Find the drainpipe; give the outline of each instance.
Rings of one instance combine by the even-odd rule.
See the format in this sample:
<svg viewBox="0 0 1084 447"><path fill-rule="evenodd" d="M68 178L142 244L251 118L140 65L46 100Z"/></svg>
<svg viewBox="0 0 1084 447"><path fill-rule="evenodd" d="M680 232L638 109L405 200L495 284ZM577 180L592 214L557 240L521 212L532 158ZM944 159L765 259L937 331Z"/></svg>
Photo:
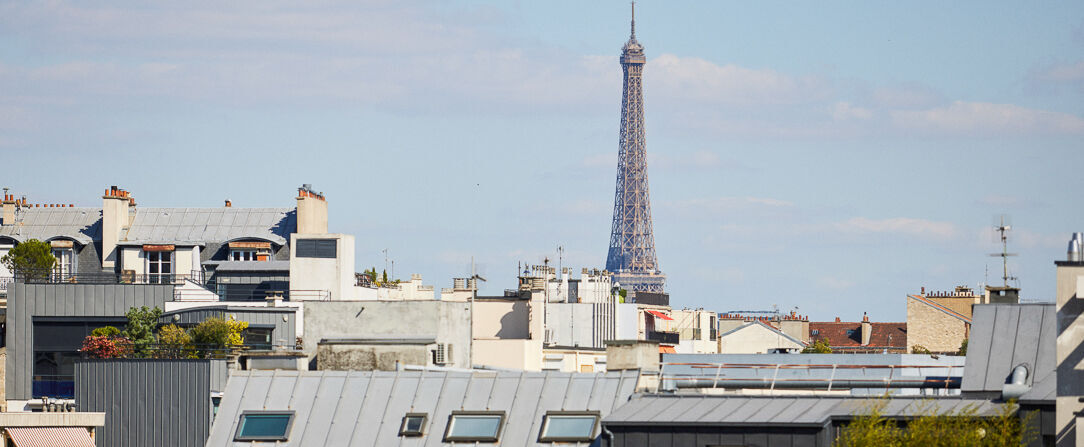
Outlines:
<svg viewBox="0 0 1084 447"><path fill-rule="evenodd" d="M602 425L602 431L604 435L607 439L607 447L614 447L614 434L604 425Z"/></svg>

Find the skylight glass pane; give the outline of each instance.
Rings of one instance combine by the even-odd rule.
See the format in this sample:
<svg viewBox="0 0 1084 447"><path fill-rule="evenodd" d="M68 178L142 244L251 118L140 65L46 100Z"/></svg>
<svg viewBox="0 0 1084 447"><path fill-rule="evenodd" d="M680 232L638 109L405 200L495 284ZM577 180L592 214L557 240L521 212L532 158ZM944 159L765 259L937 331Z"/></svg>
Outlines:
<svg viewBox="0 0 1084 447"><path fill-rule="evenodd" d="M543 431L542 437L548 439L588 439L592 438L597 419L595 415L549 415Z"/></svg>
<svg viewBox="0 0 1084 447"><path fill-rule="evenodd" d="M246 439L286 439L287 432L292 414L242 414L240 427L236 437Z"/></svg>
<svg viewBox="0 0 1084 447"><path fill-rule="evenodd" d="M448 438L489 438L496 439L500 427L501 417L498 415L454 415L450 426Z"/></svg>
<svg viewBox="0 0 1084 447"><path fill-rule="evenodd" d="M424 418L420 416L408 416L406 422L405 431L416 432L420 432L423 424Z"/></svg>

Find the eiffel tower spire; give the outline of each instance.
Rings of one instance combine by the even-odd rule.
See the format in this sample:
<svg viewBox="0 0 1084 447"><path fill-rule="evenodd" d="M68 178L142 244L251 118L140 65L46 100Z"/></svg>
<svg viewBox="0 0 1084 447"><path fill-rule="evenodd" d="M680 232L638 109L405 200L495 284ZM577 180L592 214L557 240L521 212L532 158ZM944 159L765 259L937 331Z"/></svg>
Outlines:
<svg viewBox="0 0 1084 447"><path fill-rule="evenodd" d="M666 276L658 269L653 237L647 168L642 87L642 74L646 59L643 46L635 39L635 11L633 2L630 38L623 47L620 61L624 73L618 165L613 221L606 268L615 274L615 280L628 290L651 292L663 292Z"/></svg>

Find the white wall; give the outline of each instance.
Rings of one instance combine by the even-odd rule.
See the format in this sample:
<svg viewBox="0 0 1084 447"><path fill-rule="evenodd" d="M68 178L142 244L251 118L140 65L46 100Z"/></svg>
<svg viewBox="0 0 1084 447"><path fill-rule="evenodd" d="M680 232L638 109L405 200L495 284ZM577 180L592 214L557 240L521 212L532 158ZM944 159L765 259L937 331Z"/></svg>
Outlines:
<svg viewBox="0 0 1084 447"><path fill-rule="evenodd" d="M720 354L747 354L766 353L771 349L777 348L800 349L805 347L792 341L788 338L759 324L759 323L748 323L735 331L720 338Z"/></svg>
<svg viewBox="0 0 1084 447"><path fill-rule="evenodd" d="M355 286L354 236L344 234L299 234L293 233L290 242L290 287L292 300L319 300L325 298L319 294L324 291L330 295L330 300L355 300L360 288ZM336 258L300 258L296 256L297 239L336 239ZM315 291L311 292L292 293L293 291Z"/></svg>

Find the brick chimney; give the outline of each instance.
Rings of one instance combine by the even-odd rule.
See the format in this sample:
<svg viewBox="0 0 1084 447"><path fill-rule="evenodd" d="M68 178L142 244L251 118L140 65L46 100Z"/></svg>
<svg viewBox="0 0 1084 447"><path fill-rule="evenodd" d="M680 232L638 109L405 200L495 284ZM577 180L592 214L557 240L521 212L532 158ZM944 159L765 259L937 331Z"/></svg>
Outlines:
<svg viewBox="0 0 1084 447"><path fill-rule="evenodd" d="M872 325L867 314L864 312L863 319L861 325L861 336L862 342L860 343L864 346L869 345L872 333Z"/></svg>
<svg viewBox="0 0 1084 447"><path fill-rule="evenodd" d="M297 206L297 228L296 232L300 234L323 234L328 232L328 211L326 199L322 193L317 193L313 191L310 184L305 184L298 189Z"/></svg>
<svg viewBox="0 0 1084 447"><path fill-rule="evenodd" d="M15 215L19 202L15 199L14 195L4 193L3 200L0 204L2 204L2 215L0 215L0 224L5 226L10 225L14 225L15 219Z"/></svg>
<svg viewBox="0 0 1084 447"><path fill-rule="evenodd" d="M122 233L130 224L129 207L135 203L128 192L115 186L111 186L103 195L102 218L102 264L103 270L111 270L115 268L118 257L118 252L116 248Z"/></svg>

